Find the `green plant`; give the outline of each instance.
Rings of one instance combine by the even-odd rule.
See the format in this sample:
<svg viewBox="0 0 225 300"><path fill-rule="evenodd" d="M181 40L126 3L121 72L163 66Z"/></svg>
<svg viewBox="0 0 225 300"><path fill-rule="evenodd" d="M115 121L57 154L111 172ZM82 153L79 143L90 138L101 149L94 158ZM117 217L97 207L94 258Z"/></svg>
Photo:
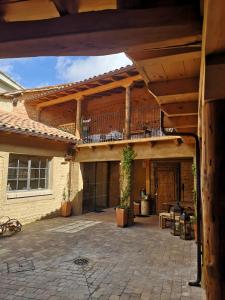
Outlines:
<svg viewBox="0 0 225 300"><path fill-rule="evenodd" d="M121 191L121 195L120 208L129 208L130 206L131 183L132 175L132 163L136 156L136 154L130 145L128 145L123 149L123 153L121 163L121 174L120 181Z"/></svg>
<svg viewBox="0 0 225 300"><path fill-rule="evenodd" d="M66 201L67 201L67 192L65 187L64 186L63 195L63 200Z"/></svg>
<svg viewBox="0 0 225 300"><path fill-rule="evenodd" d="M194 187L192 193L193 191L193 195L194 205L195 214L194 216L196 220L197 218L197 196L196 183L197 185L196 176L196 164L193 163L192 166L192 173L194 177Z"/></svg>

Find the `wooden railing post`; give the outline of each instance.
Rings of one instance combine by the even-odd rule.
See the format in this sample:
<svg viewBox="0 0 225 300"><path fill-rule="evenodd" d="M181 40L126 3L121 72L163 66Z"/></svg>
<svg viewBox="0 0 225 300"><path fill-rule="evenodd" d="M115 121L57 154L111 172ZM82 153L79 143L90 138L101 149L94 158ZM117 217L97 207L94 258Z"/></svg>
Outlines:
<svg viewBox="0 0 225 300"><path fill-rule="evenodd" d="M125 118L124 135L124 139L129 139L130 137L131 119L131 88L132 84L128 84L130 85L125 86Z"/></svg>
<svg viewBox="0 0 225 300"><path fill-rule="evenodd" d="M76 111L76 124L75 135L79 141L80 138L81 140L81 115L82 103L83 97L79 97L81 98L76 99L77 104Z"/></svg>

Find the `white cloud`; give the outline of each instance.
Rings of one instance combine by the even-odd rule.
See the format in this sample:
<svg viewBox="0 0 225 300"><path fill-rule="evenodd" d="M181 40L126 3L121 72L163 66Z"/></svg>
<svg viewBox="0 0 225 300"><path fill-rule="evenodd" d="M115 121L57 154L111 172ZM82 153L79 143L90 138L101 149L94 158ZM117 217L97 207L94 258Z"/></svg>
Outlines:
<svg viewBox="0 0 225 300"><path fill-rule="evenodd" d="M82 58L74 59L63 57L59 57L57 60L56 67L57 77L67 82L71 81L77 82L98 75L105 73L118 68L123 67L127 65L131 65L132 63L124 53L115 54L104 56L91 56L86 58Z"/></svg>
<svg viewBox="0 0 225 300"><path fill-rule="evenodd" d="M8 74L11 74L13 71L13 65L10 61L1 59L0 62L0 70Z"/></svg>

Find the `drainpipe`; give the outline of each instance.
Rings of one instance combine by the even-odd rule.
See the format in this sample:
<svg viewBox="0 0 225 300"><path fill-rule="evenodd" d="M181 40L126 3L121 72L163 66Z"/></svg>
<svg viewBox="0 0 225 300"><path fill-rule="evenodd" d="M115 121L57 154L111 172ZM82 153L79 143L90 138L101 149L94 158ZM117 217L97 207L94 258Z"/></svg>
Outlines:
<svg viewBox="0 0 225 300"><path fill-rule="evenodd" d="M178 132L180 133L174 132L175 133L169 132L165 132L164 125L164 113L165 112L161 111L160 120L160 124L161 130L165 135L170 136L180 136L193 137L195 141L196 166L196 183L197 189L196 194L196 198L197 206L196 204L197 214L197 277L196 281L190 282L189 283L190 286L200 287L201 286L202 264L202 260L201 239L201 191L200 170L200 145L198 136L196 134L188 132Z"/></svg>

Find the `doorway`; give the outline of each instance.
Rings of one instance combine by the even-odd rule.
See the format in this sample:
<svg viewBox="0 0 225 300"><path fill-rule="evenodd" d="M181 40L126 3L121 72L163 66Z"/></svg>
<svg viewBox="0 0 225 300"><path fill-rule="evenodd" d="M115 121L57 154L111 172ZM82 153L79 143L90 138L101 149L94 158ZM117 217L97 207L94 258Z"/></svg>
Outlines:
<svg viewBox="0 0 225 300"><path fill-rule="evenodd" d="M172 205L176 203L179 199L180 197L180 165L179 163L175 163L157 162L154 167L155 186L156 204L156 213L158 214L163 211L165 210L165 208L166 204L170 204Z"/></svg>
<svg viewBox="0 0 225 300"><path fill-rule="evenodd" d="M84 163L83 184L84 184L83 189L83 212L97 211L101 211L103 209L116 206L119 204L119 162L93 162L89 163Z"/></svg>

